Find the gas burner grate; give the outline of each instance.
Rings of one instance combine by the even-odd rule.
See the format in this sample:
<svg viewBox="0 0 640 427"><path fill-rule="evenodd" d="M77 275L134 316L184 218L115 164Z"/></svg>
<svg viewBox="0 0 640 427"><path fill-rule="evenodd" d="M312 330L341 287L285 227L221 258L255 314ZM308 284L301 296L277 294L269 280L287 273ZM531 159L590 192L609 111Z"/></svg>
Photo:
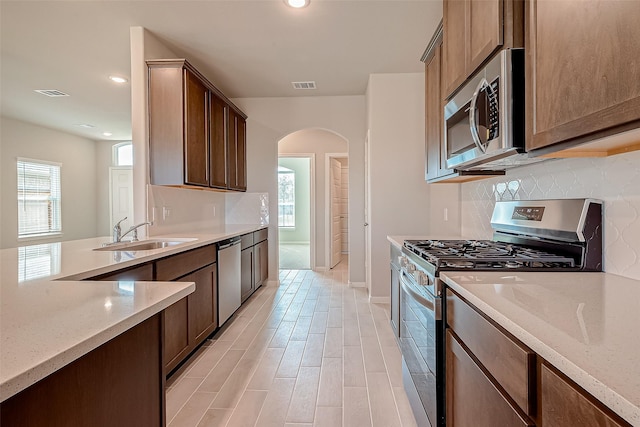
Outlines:
<svg viewBox="0 0 640 427"><path fill-rule="evenodd" d="M573 258L560 255L525 246L500 242L480 240L445 240L441 241L428 240L424 241L406 241L403 246L439 270L467 269L482 270L509 269L520 269L537 270L542 269L553 270L576 269L576 264Z"/></svg>

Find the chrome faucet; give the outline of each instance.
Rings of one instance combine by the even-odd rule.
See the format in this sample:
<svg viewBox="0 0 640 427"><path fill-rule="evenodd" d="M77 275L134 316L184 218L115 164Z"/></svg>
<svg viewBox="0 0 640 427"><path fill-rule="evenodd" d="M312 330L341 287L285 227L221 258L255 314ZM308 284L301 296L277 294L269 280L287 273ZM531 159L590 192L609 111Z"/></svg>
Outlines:
<svg viewBox="0 0 640 427"><path fill-rule="evenodd" d="M114 225L113 230L113 243L117 243L121 241L122 236L121 235L121 228L120 224L124 221L129 217L125 217L119 221Z"/></svg>
<svg viewBox="0 0 640 427"><path fill-rule="evenodd" d="M132 241L138 241L138 233L137 229L142 226L147 225L153 225L153 222L145 222L131 226L123 235L120 224L128 218L126 217L116 223L113 228L113 243L117 243L121 242L123 237L132 232L133 232Z"/></svg>
<svg viewBox="0 0 640 427"><path fill-rule="evenodd" d="M153 225L153 222L144 222L139 224L131 226L127 231L120 236L120 240L121 239L128 234L132 232L133 232L132 239L133 242L138 241L138 228L145 225Z"/></svg>

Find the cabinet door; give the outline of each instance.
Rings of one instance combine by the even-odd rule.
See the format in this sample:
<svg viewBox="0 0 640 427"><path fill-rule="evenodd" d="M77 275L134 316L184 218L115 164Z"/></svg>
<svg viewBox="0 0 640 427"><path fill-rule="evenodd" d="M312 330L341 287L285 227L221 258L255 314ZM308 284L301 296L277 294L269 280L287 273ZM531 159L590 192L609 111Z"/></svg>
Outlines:
<svg viewBox="0 0 640 427"><path fill-rule="evenodd" d="M255 281L254 290L263 284L267 280L268 276L268 242L266 240L254 246L254 259L255 261L254 278Z"/></svg>
<svg viewBox="0 0 640 427"><path fill-rule="evenodd" d="M194 292L188 296L189 339L189 343L192 348L198 345L210 334L217 328L217 307L216 264L212 264L184 277L179 280L184 282L189 281L195 282L196 288Z"/></svg>
<svg viewBox="0 0 640 427"><path fill-rule="evenodd" d="M228 188L233 189L237 188L238 184L237 157L237 133L238 115L233 109L229 108L228 111L228 122L227 126L228 130L228 154L227 158Z"/></svg>
<svg viewBox="0 0 640 427"><path fill-rule="evenodd" d="M209 158L208 147L208 90L205 86L194 74L185 69L184 73L185 97L184 101L185 107L184 147L185 153L185 183L194 185L209 186L208 169Z"/></svg>
<svg viewBox="0 0 640 427"><path fill-rule="evenodd" d="M254 252L253 247L250 247L241 251L241 301L243 302L253 293L254 289Z"/></svg>
<svg viewBox="0 0 640 427"><path fill-rule="evenodd" d="M426 89L425 98L425 123L426 179L429 181L454 173L452 169L446 169L446 154L443 148L443 124L444 118L443 101L441 87L441 73L442 45L436 47L432 59L426 64L425 73L425 85Z"/></svg>
<svg viewBox="0 0 640 427"><path fill-rule="evenodd" d="M246 120L239 115L237 119L236 140L236 154L237 184L236 189L243 191L246 191L247 186L246 177L247 170L246 169Z"/></svg>
<svg viewBox="0 0 640 427"><path fill-rule="evenodd" d="M503 42L503 0L469 0L468 3L468 50L467 71L469 75L483 63L494 52L502 46Z"/></svg>
<svg viewBox="0 0 640 427"><path fill-rule="evenodd" d="M478 427L511 426L530 426L534 425L528 418L519 414L511 405L489 378L454 337L450 330L446 331L446 412L447 426L456 427L474 426Z"/></svg>
<svg viewBox="0 0 640 427"><path fill-rule="evenodd" d="M638 2L594 0L585 3L571 0L545 1L530 0L526 7L526 31L527 53L526 65L527 133L526 146L528 150L541 148L563 141L581 142L613 133L627 126L640 127L640 68L632 62L640 56L640 26L638 22Z"/></svg>
<svg viewBox="0 0 640 427"><path fill-rule="evenodd" d="M464 82L467 76L466 71L467 67L466 60L467 56L466 52L467 46L467 18L466 7L468 0L444 0L443 7L443 71L442 82L446 94L450 95Z"/></svg>
<svg viewBox="0 0 640 427"><path fill-rule="evenodd" d="M628 424L613 414L601 404L596 404L583 392L569 383L544 364L540 364L541 380L541 424L547 427L571 427L575 426L590 427L606 427L627 426Z"/></svg>
<svg viewBox="0 0 640 427"><path fill-rule="evenodd" d="M210 93L210 163L210 178L209 185L212 187L226 189L228 185L227 176L227 146L228 142L227 137L227 122L228 106L218 97Z"/></svg>
<svg viewBox="0 0 640 427"><path fill-rule="evenodd" d="M164 310L164 352L165 374L170 372L188 355L190 350L189 343L187 296Z"/></svg>

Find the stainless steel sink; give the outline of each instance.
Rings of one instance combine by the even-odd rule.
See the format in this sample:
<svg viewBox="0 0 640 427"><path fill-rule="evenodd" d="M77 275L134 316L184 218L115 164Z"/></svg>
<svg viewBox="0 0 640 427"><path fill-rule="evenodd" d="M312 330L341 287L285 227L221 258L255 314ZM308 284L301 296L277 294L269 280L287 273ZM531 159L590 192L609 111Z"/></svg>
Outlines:
<svg viewBox="0 0 640 427"><path fill-rule="evenodd" d="M161 249L185 243L196 239L168 240L160 240L154 239L152 240L148 240L132 242L127 242L112 244L107 244L99 248L95 248L96 251L139 251Z"/></svg>

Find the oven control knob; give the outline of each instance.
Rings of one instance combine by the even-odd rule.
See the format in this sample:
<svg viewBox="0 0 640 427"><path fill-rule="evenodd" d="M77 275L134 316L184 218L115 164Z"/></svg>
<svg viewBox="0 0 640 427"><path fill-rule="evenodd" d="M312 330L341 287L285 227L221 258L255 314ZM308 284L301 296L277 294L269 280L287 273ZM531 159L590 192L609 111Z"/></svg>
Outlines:
<svg viewBox="0 0 640 427"><path fill-rule="evenodd" d="M429 284L429 277L425 274L421 272L420 272L417 278L417 281L419 285L424 286L428 286Z"/></svg>
<svg viewBox="0 0 640 427"><path fill-rule="evenodd" d="M408 263L407 268L406 266L408 272L410 273L414 273L412 272L416 271L416 266L414 264L410 263Z"/></svg>
<svg viewBox="0 0 640 427"><path fill-rule="evenodd" d="M406 256L400 255L402 256L398 256L398 263L399 263L401 267L406 267L408 261Z"/></svg>

